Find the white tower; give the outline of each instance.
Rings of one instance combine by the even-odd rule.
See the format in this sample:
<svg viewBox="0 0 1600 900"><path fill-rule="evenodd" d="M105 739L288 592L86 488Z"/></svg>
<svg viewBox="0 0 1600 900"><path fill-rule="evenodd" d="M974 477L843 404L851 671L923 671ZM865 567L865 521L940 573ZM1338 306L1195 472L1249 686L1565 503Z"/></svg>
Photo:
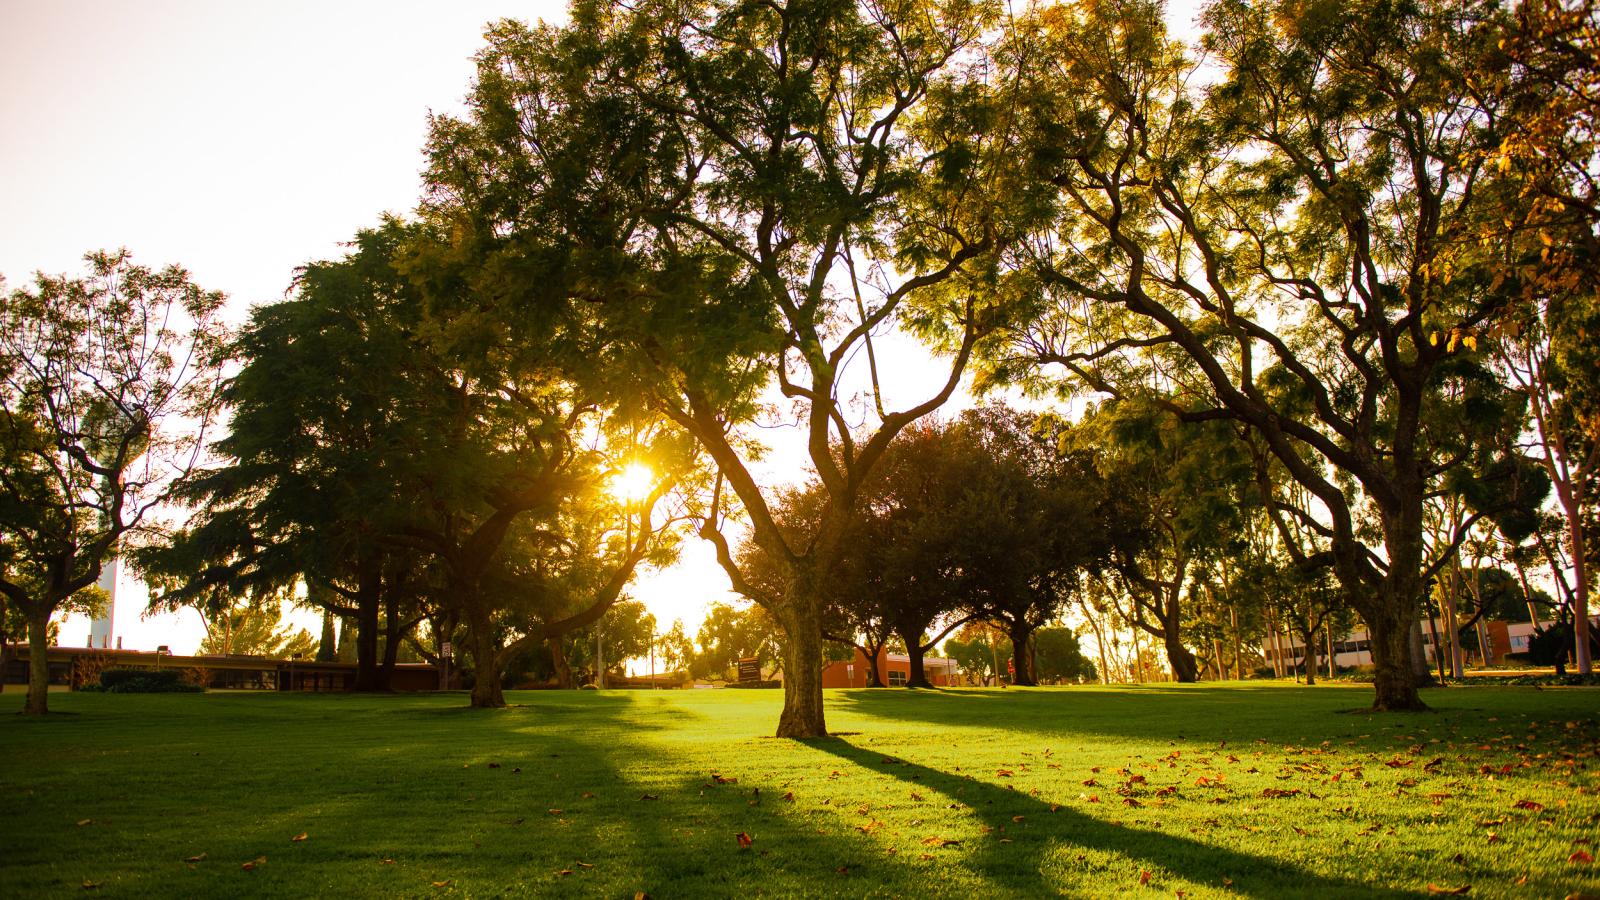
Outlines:
<svg viewBox="0 0 1600 900"><path fill-rule="evenodd" d="M98 585L107 594L108 600L101 616L93 619L90 626L89 647L109 648L111 642L117 590L118 571L119 567L117 559L113 557L103 565Z"/></svg>

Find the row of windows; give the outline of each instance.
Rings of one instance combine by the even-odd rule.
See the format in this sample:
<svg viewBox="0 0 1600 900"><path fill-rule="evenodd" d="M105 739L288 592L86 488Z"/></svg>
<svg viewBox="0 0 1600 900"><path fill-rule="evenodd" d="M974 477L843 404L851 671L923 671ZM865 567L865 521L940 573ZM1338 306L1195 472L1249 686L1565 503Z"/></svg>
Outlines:
<svg viewBox="0 0 1600 900"><path fill-rule="evenodd" d="M1358 640L1335 642L1335 653L1340 654L1360 652L1370 652L1370 641L1366 639ZM1283 658L1291 658L1298 661L1304 654L1302 647L1292 647L1284 650L1282 654ZM1267 647L1264 654L1269 660L1279 656L1275 648ZM1320 656L1324 648L1317 646Z"/></svg>

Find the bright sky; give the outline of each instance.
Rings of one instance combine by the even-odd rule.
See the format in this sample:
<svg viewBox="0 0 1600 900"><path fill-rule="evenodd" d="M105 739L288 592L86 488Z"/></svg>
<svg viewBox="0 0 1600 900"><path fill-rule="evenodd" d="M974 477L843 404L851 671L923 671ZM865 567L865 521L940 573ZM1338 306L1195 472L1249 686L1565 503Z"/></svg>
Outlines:
<svg viewBox="0 0 1600 900"><path fill-rule="evenodd" d="M198 0L4 0L0 7L0 271L12 288L30 282L33 271L78 272L85 251L126 245L144 265L182 264L202 286L229 294L232 314L241 320L251 306L281 298L298 264L340 254L340 243L387 212L406 213L416 205L428 111L457 111L473 77L472 62L485 23L503 17L564 21L565 5L554 0L451 0L343 0L337 3L286 0L254 5ZM654 611L662 629L681 617L692 635L710 602L732 597L708 546L695 539L675 568L645 575L631 591ZM142 588L124 579L113 631L131 648L193 651L203 633L194 613L141 620ZM914 401L938 380L939 364L914 346L884 347L879 361L894 380L890 396ZM781 451L762 466L768 478L798 478L801 455ZM62 643L82 645L89 625L81 618L64 622ZM318 618L306 615L303 622L316 634Z"/></svg>

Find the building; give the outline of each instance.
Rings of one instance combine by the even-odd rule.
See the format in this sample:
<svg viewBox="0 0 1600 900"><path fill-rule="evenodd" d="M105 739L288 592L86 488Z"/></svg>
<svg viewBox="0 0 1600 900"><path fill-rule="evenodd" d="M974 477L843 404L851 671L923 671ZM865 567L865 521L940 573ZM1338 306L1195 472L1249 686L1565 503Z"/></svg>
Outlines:
<svg viewBox="0 0 1600 900"><path fill-rule="evenodd" d="M1495 620L1479 620L1480 644L1488 649L1486 655L1479 650L1467 650L1467 658L1474 665L1492 666L1505 664L1509 654L1526 652L1536 626L1531 622L1511 623ZM1372 665L1369 636L1366 630L1355 630L1332 644L1336 665L1344 669ZM1296 637L1279 633L1275 638L1271 634L1262 642L1262 651L1269 667L1280 654L1290 668L1302 666L1304 655L1303 643ZM1446 627L1441 619L1422 622L1422 640L1425 657L1430 665L1435 664L1435 634L1443 641ZM1317 648L1318 667L1326 668L1329 647L1325 637ZM1553 627L1554 621L1538 622L1538 629ZM1595 628L1600 630L1600 617L1596 618Z"/></svg>
<svg viewBox="0 0 1600 900"><path fill-rule="evenodd" d="M98 682L99 671L115 667L188 670L191 681L216 689L322 692L349 690L355 681L356 665L352 663L281 660L250 656L175 656L170 653L98 648L50 647L47 654L51 687L73 689ZM396 664L390 686L395 691L437 690L440 685L440 671L430 664ZM31 650L24 644L10 644L5 647L5 669L0 675L0 685L27 685Z"/></svg>
<svg viewBox="0 0 1600 900"><path fill-rule="evenodd" d="M822 674L822 687L829 688L865 687L869 684L870 672L865 654L857 647L851 660L832 662L825 667ZM890 654L880 648L876 661L883 683L892 686L903 686L908 682L910 673L910 657L902 654ZM929 683L935 686L949 686L960 683L954 660L929 656L924 658L924 670Z"/></svg>

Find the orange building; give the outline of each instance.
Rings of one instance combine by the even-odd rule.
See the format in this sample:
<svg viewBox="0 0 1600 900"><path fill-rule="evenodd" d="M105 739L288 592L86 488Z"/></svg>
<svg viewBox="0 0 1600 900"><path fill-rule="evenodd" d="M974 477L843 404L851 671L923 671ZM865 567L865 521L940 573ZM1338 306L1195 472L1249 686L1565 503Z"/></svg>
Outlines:
<svg viewBox="0 0 1600 900"><path fill-rule="evenodd" d="M829 688L866 687L869 683L870 672L865 654L857 647L852 660L832 662L822 672L822 687ZM909 656L901 654L890 654L880 649L876 662L883 684L902 687L909 680L910 666ZM949 686L960 683L954 660L930 656L924 658L925 675L932 686Z"/></svg>

